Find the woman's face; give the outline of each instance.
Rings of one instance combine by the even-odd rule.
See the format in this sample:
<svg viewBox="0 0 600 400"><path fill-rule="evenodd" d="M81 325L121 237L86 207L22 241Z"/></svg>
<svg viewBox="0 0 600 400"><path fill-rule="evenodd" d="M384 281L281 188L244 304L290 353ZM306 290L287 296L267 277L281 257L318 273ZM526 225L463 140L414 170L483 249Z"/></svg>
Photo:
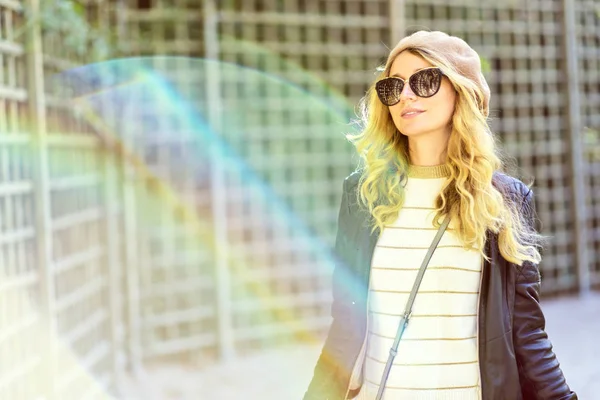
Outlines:
<svg viewBox="0 0 600 400"><path fill-rule="evenodd" d="M409 77L418 70L433 66L421 57L408 51L403 51L396 57L391 66L389 76L396 76L406 80L399 102L388 108L394 123L399 132L409 137L420 135L449 135L451 131L451 122L455 107L456 93L448 78L444 76L439 90L433 97L425 98L416 96L406 81ZM404 115L409 109L416 109L417 112Z"/></svg>

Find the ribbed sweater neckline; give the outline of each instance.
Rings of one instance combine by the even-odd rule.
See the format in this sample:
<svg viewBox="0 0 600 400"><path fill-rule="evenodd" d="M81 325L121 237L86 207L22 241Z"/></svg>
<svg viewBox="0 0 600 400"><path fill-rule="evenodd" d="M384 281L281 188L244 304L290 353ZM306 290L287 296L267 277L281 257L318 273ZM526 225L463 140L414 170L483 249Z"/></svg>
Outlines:
<svg viewBox="0 0 600 400"><path fill-rule="evenodd" d="M420 166L409 164L408 171L408 177L414 178L431 179L441 178L450 176L450 170L448 164L442 164L430 166Z"/></svg>

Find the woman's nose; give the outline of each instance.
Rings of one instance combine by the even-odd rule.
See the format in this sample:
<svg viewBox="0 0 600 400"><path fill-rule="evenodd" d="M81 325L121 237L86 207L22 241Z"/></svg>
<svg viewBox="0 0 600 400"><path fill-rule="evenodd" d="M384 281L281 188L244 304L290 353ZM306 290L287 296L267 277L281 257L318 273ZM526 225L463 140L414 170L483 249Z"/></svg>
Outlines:
<svg viewBox="0 0 600 400"><path fill-rule="evenodd" d="M405 83L400 96L402 100L402 98L412 98L416 97L416 96L410 87L411 86L407 83Z"/></svg>

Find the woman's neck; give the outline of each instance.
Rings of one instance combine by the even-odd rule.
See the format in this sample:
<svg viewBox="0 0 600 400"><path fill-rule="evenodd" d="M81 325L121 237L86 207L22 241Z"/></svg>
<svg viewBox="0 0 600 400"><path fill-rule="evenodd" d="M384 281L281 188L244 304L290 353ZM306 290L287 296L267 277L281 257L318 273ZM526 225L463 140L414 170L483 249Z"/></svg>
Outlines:
<svg viewBox="0 0 600 400"><path fill-rule="evenodd" d="M410 159L410 164L418 166L434 166L443 164L446 162L447 154L447 149L450 133L448 132L438 132L434 133L429 133L408 138L408 143Z"/></svg>

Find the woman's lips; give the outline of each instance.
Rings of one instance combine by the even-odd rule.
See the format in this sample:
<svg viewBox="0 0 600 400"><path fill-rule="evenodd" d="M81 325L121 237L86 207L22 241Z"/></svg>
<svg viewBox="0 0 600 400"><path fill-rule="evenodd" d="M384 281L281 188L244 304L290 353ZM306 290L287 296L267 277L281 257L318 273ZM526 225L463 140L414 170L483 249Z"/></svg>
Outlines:
<svg viewBox="0 0 600 400"><path fill-rule="evenodd" d="M425 111L412 111L402 115L400 116L405 119L409 119L414 118L421 114L425 112Z"/></svg>

